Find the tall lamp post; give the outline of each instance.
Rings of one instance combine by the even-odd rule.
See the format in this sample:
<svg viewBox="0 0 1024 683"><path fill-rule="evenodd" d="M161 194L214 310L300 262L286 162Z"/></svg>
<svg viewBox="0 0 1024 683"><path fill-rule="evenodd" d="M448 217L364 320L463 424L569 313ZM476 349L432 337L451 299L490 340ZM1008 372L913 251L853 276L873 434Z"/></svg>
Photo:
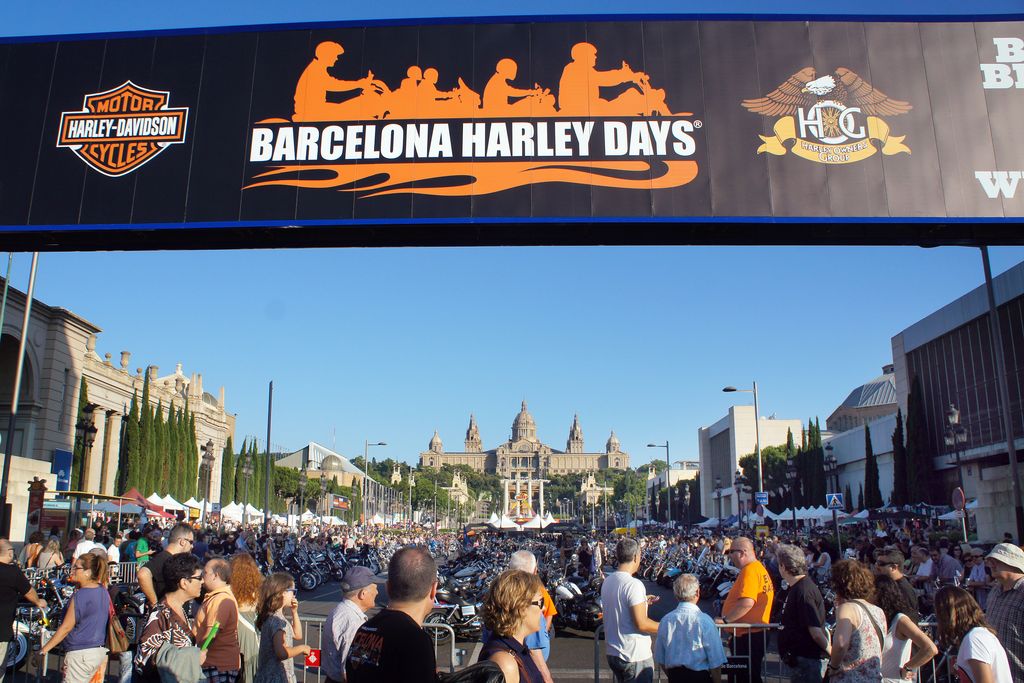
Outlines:
<svg viewBox="0 0 1024 683"><path fill-rule="evenodd" d="M245 501L243 501L243 519L247 521L247 510L248 492L249 482L253 474L253 465L250 458L246 457L243 461L242 466L242 472L245 482L244 491Z"/></svg>
<svg viewBox="0 0 1024 683"><path fill-rule="evenodd" d="M98 405L89 403L83 407L82 416L76 423L76 440L82 444L81 470L78 480L80 484L70 488L81 490L86 488L87 475L91 452L98 430L94 422L94 412ZM81 512L80 507L81 497L75 497L75 512L76 526L80 521ZM3 476L7 477L6 469ZM8 432L9 439L12 432Z"/></svg>
<svg viewBox="0 0 1024 683"><path fill-rule="evenodd" d="M327 503L326 494L328 486L326 474L322 469L319 477L321 494L321 498L323 505L323 510L322 514L325 516L329 513Z"/></svg>
<svg viewBox="0 0 1024 683"><path fill-rule="evenodd" d="M744 502L742 496L745 492L744 477L742 470L738 468L734 474L734 488L737 498L737 508L740 515L739 525L741 529L744 528Z"/></svg>
<svg viewBox="0 0 1024 683"><path fill-rule="evenodd" d="M202 447L203 453L201 460L202 467L205 471L206 477L204 489L203 518L205 522L206 514L206 509L209 504L210 491L212 474L212 468L215 460L214 449L214 444L212 440L208 440L208 442Z"/></svg>
<svg viewBox="0 0 1024 683"><path fill-rule="evenodd" d="M647 448L664 448L666 452L667 474L668 499L667 500L667 524L672 527L672 498L671 489L672 485L671 476L671 465L669 443L667 439L664 444L648 443ZM660 500L660 491L659 498Z"/></svg>
<svg viewBox="0 0 1024 683"><path fill-rule="evenodd" d="M758 394L757 384L756 381L752 383L752 389L738 389L732 386L724 387L722 391L728 393L737 392L752 393L754 404L755 438L758 480L757 483L757 492L763 491L763 476L762 459L760 446L759 429Z"/></svg>
<svg viewBox="0 0 1024 683"><path fill-rule="evenodd" d="M716 477L715 480L715 491L714 491L717 502L717 515L718 529L721 530L722 522L721 516L722 512L721 498L722 496L722 484L721 477Z"/></svg>
<svg viewBox="0 0 1024 683"><path fill-rule="evenodd" d="M689 509L690 501L690 488L688 482L682 492L683 503L685 518L685 526L688 528L691 522Z"/></svg>
<svg viewBox="0 0 1024 683"><path fill-rule="evenodd" d="M829 480L830 485L834 482L833 492L837 492L839 488L838 463L833 451L833 447L831 443L827 443L824 447L826 454L824 460L825 473ZM832 516L835 530L837 547L840 554L842 553L842 549L837 510L832 509Z"/></svg>
<svg viewBox="0 0 1024 683"><path fill-rule="evenodd" d="M795 502L796 498L795 494L798 475L798 470L794 459L788 459L785 472L787 481L789 485L793 528L794 539L796 538L797 532L797 524L796 507Z"/></svg>
<svg viewBox="0 0 1024 683"><path fill-rule="evenodd" d="M368 447L387 446L387 442L381 442L371 443L364 439L364 449L363 472L364 476L361 489L361 509L362 522L365 524L367 520L367 496L370 489L368 478Z"/></svg>
<svg viewBox="0 0 1024 683"><path fill-rule="evenodd" d="M961 464L961 451L963 446L967 441L968 436L966 428L960 423L960 411L951 403L946 411L947 425L944 439L947 446L953 448L955 465L957 470L958 485L966 500L966 495ZM968 542L967 525L967 513L965 504L965 509L960 511L962 515L961 521L964 542Z"/></svg>

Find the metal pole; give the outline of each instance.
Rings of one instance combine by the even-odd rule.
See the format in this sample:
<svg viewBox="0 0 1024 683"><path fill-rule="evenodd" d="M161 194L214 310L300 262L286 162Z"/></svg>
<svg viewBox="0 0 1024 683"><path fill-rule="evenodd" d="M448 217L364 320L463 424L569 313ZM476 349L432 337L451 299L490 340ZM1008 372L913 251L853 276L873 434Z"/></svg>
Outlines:
<svg viewBox="0 0 1024 683"><path fill-rule="evenodd" d="M671 466L672 463L669 448L669 442L667 439L665 445L666 450L667 468L668 503L667 516L667 521L669 526L672 526L673 522L672 517L672 495Z"/></svg>
<svg viewBox="0 0 1024 683"><path fill-rule="evenodd" d="M367 518L367 494L369 489L367 480L368 476L368 440L364 438L364 452L363 473L364 475L361 486L361 521L364 525Z"/></svg>
<svg viewBox="0 0 1024 683"><path fill-rule="evenodd" d="M838 520L837 511L833 508L832 513L833 520L836 536L837 546L839 554L843 554Z"/></svg>
<svg viewBox="0 0 1024 683"><path fill-rule="evenodd" d="M1009 400L1008 385L1000 324L994 294L989 257L987 246L982 245L981 249L989 308L993 354L995 358L1000 399L1002 409L1003 425L1006 438L1011 477L1011 489L1013 496L1016 522L1017 542L1024 542L1024 503L1022 499L1020 476L1016 453L1012 419Z"/></svg>
<svg viewBox="0 0 1024 683"><path fill-rule="evenodd" d="M0 302L0 331L1 333L5 319L6 307L8 296L9 284L13 261L13 252L9 252L8 264L4 284L2 299Z"/></svg>
<svg viewBox="0 0 1024 683"><path fill-rule="evenodd" d="M10 536L10 519L7 512L8 490L12 460L13 438L19 401L25 354L34 290L38 259L38 252L33 252L30 270L29 284L27 289L23 321L15 374L6 441L4 449L4 466L2 480L0 480L0 532L6 537Z"/></svg>
<svg viewBox="0 0 1024 683"><path fill-rule="evenodd" d="M271 454L271 437L272 415L273 391L273 380L269 382L268 402L268 416L267 431L266 454L265 459L266 465L265 498L264 502L265 506L264 513L264 533L269 535L269 531L271 512L270 507L271 485L271 481L273 477L273 464Z"/></svg>
<svg viewBox="0 0 1024 683"><path fill-rule="evenodd" d="M763 483L762 460L760 445L759 428L759 419L758 396L757 384L754 380L753 386L755 429L755 439L757 460L758 478L758 492L763 491Z"/></svg>

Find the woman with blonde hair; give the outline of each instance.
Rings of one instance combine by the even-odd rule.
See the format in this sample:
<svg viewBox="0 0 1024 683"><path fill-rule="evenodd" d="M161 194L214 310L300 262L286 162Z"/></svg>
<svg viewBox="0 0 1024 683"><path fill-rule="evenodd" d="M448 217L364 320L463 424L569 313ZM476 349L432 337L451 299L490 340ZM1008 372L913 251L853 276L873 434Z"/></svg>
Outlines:
<svg viewBox="0 0 1024 683"><path fill-rule="evenodd" d="M881 608L869 603L875 599L874 577L868 568L856 560L846 559L833 564L831 575L831 584L836 596L836 625L833 633L831 654L827 670L830 681L849 683L878 683L881 679L881 659L884 646L886 617Z"/></svg>
<svg viewBox="0 0 1024 683"><path fill-rule="evenodd" d="M260 632L260 641L256 675L253 683L296 683L294 664L291 660L295 657L308 655L311 650L309 645L294 645L294 641L303 638L293 577L287 573L277 572L267 578L261 585L256 626ZM290 625L284 615L286 606L292 612Z"/></svg>
<svg viewBox="0 0 1024 683"><path fill-rule="evenodd" d="M59 540L51 537L37 556L36 567L41 570L51 569L62 566L65 561L60 549L60 545Z"/></svg>
<svg viewBox="0 0 1024 683"><path fill-rule="evenodd" d="M957 648L955 665L961 680L968 680L974 683L1013 683L1012 676L1007 655L976 601L965 589L952 586L944 586L936 593L934 601L938 640L941 646L946 649Z"/></svg>
<svg viewBox="0 0 1024 683"><path fill-rule="evenodd" d="M484 600L482 608L484 625L492 633L480 652L480 659L494 661L502 670L506 683L542 683L543 678L524 642L528 635L538 630L544 603L542 583L536 574L518 570L508 570L499 575L492 584Z"/></svg>
<svg viewBox="0 0 1024 683"><path fill-rule="evenodd" d="M64 643L63 683L88 683L100 667L105 667L107 659L106 639L111 600L104 585L107 578L107 561L92 553L85 553L73 562L69 578L77 587L67 606L62 622L55 633L40 649L39 656L45 655L59 644Z"/></svg>

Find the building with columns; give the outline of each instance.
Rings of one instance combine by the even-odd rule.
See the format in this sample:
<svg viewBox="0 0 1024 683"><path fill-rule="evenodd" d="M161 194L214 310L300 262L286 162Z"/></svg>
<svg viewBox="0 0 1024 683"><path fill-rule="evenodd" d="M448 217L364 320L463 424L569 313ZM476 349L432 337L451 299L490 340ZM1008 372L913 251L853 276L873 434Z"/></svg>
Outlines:
<svg viewBox="0 0 1024 683"><path fill-rule="evenodd" d="M204 391L202 374L185 375L179 363L173 373L161 376L157 366L131 368L131 352L121 351L115 363L113 354L97 352L97 343L101 328L70 311L33 300L28 330L22 384L18 404L18 415L10 447L13 454L8 494L12 509L11 541L23 541L28 499L28 483L34 475L46 480L48 489L56 488L56 476L51 470L55 451L73 451L81 380L85 378L89 402L95 405L92 422L96 429L94 444L82 462L85 474L81 489L104 494L118 494L116 480L123 422L127 415L133 394L141 396L144 380L148 373L152 405L183 407L186 398L196 421L197 451L202 455L202 446L212 440L216 457L211 480L212 500L216 502L220 488L220 457L228 436L235 432L235 416L226 411L224 388L220 388L217 397ZM1 414L9 415L26 295L12 287L8 291L6 314L0 332L0 406Z"/></svg>
<svg viewBox="0 0 1024 683"><path fill-rule="evenodd" d="M513 420L510 440L492 449L485 451L475 417L471 415L464 443L464 452L446 452L441 438L436 431L430 441L427 451L420 453L420 466L439 469L444 465L466 465L477 471L495 474L508 479L542 479L551 474L566 474L610 468L623 470L629 467L629 454L622 451L620 442L613 430L605 445L604 452L586 452L583 435L578 416L574 416L564 451L554 449L538 440L536 423L523 400L520 411Z"/></svg>

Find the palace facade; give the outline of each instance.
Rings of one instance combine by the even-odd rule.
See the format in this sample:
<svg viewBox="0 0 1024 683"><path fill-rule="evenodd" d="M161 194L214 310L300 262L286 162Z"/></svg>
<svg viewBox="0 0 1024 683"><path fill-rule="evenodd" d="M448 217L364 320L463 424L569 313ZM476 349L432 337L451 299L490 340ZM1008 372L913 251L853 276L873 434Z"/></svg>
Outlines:
<svg viewBox="0 0 1024 683"><path fill-rule="evenodd" d="M564 452L554 449L538 440L535 421L523 400L521 410L512 422L511 439L492 449L485 451L475 418L472 414L464 443L464 452L446 452L439 434L435 431L427 450L420 454L420 466L439 469L444 465L466 465L477 471L498 475L507 479L542 479L549 475L596 471L600 469L625 469L629 467L629 454L622 451L619 440L612 431L603 452L586 452L583 435L578 416L574 417Z"/></svg>

